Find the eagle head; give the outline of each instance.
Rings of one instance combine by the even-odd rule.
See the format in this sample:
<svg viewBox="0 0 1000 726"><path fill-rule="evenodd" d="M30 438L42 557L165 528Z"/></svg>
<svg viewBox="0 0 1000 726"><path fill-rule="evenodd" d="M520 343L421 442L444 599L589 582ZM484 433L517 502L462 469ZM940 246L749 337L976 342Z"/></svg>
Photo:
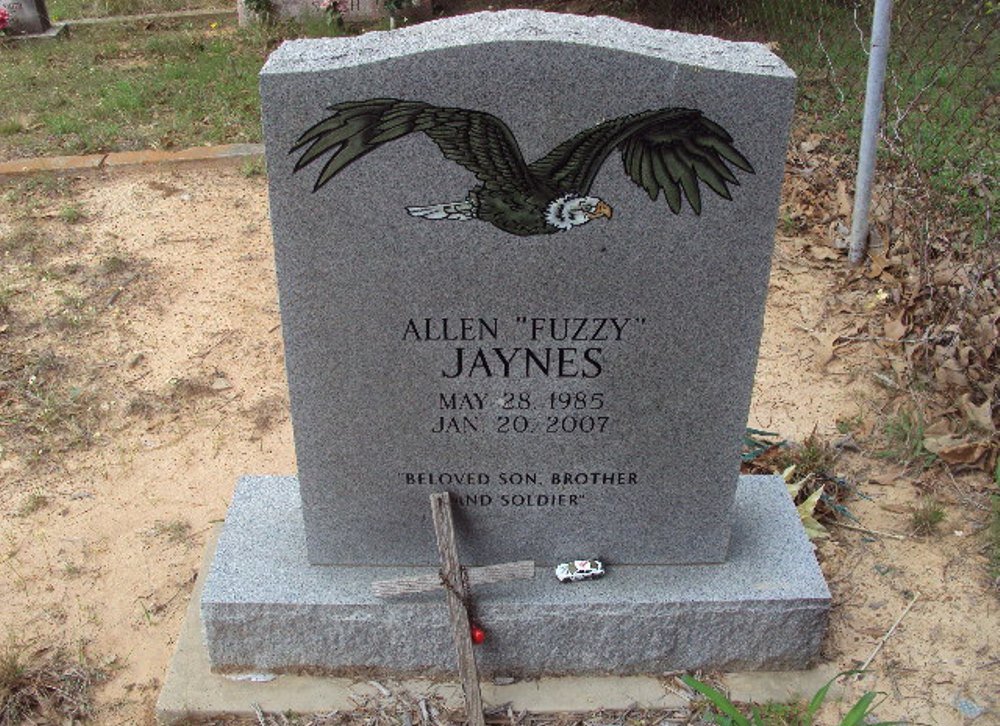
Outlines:
<svg viewBox="0 0 1000 726"><path fill-rule="evenodd" d="M568 230L576 226L582 225L599 217L610 219L612 215L612 208L605 202L597 197L566 194L549 203L545 213L545 221L550 225L562 230Z"/></svg>

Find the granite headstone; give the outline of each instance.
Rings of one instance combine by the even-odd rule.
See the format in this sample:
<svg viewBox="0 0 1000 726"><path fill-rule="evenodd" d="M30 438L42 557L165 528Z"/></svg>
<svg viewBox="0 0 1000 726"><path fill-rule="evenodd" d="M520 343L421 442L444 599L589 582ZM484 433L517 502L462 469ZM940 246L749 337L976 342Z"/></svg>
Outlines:
<svg viewBox="0 0 1000 726"><path fill-rule="evenodd" d="M358 22L378 20L388 17L390 12L383 0L339 0L338 5L341 18L346 22ZM301 18L312 16L317 17L322 16L321 0L272 0L273 11L278 19ZM426 20L431 17L431 0L419 0L414 4L408 4L395 12L398 22L402 24ZM244 0L237 0L237 10L239 23L244 26L255 19L253 13L248 10Z"/></svg>
<svg viewBox="0 0 1000 726"><path fill-rule="evenodd" d="M793 72L763 46L654 30L616 20L509 10L452 18L389 33L284 44L267 60L261 84L272 222L299 476L246 478L238 487L203 595L202 612L211 660L216 669L448 669L453 663L447 619L439 598L387 605L370 595L371 581L420 572L437 562L427 494L448 489L455 500L459 550L466 565L532 559L540 566L535 581L483 587L477 608L492 636L479 655L483 672L635 672L661 668L802 666L816 657L830 597L780 477L739 477L739 451L751 395L794 86ZM549 568L562 560L603 557L610 573L601 581L561 589Z"/></svg>
<svg viewBox="0 0 1000 726"><path fill-rule="evenodd" d="M15 35L41 35L50 29L51 24L44 0L0 0L0 6L8 11L9 23L6 32Z"/></svg>
<svg viewBox="0 0 1000 726"><path fill-rule="evenodd" d="M725 559L731 532L731 512L758 348L794 84L794 75L763 46L674 34L602 20L495 14L398 35L286 45L271 55L261 77L273 228L296 445L310 559L313 564L432 564L436 554L426 522L416 517L432 490L451 490L461 506L458 530L472 564L523 558L548 563L595 552L624 564L719 562ZM549 195L533 210L539 231L521 234L484 219L499 205L480 190L480 219L433 219L455 202L454 218L465 216L466 199L504 163L530 163L605 123L631 118L588 138L586 150L561 161L566 180L540 192ZM351 124L358 114L374 121L348 144L386 128L387 138L313 191L339 133L315 140L324 153L298 170L310 143L288 153L307 129L327 118ZM678 215L663 192L655 199L625 171L653 162L634 149L657 135L673 135L658 172L684 174L667 166L705 164L711 182L731 188L727 200L696 175L668 184ZM602 199L608 212L565 232L543 220L549 205L571 192ZM483 136L454 141L418 131L394 137L394 129L436 118L439 124L481 123ZM702 136L707 157L730 135L729 154L695 162ZM482 144L489 159L464 160L464 145ZM489 135L509 134L501 149Z"/></svg>

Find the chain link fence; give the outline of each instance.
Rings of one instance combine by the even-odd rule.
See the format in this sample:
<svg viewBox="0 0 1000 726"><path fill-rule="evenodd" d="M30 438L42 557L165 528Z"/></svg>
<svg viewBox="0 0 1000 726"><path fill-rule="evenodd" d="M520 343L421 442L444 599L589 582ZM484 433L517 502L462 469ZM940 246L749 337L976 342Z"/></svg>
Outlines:
<svg viewBox="0 0 1000 726"><path fill-rule="evenodd" d="M926 230L928 208L940 215L946 210L969 230L968 241L974 244L993 243L992 213L998 158L998 97L1000 93L997 28L1000 21L1000 3L986 0L897 0L894 7L879 159L875 214L883 223L882 235L903 234L915 222ZM678 0L640 0L618 3L657 24L688 32L707 33L734 40L751 40L769 43L799 75L799 118L817 132L843 136L846 154L856 154L863 107L873 5L873 0ZM885 220L896 220L888 229Z"/></svg>
<svg viewBox="0 0 1000 726"><path fill-rule="evenodd" d="M946 421L949 439L962 445L939 453L949 464L995 469L998 453L995 436L1000 427L1000 253L992 217L996 191L1000 81L997 32L1000 4L997 0L895 0L871 218L872 246L860 276L842 278L847 286L875 294L877 314L865 317L866 339L886 350L878 380L895 392L900 414L920 432L926 420ZM799 74L797 107L779 235L837 246L848 231L864 100L874 0L621 0L619 10L653 26L767 43Z"/></svg>

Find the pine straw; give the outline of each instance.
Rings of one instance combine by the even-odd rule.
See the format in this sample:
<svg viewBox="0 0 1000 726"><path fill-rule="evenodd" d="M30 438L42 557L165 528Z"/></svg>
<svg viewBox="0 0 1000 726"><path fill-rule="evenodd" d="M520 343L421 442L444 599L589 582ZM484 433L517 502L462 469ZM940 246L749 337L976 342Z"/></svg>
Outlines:
<svg viewBox="0 0 1000 726"><path fill-rule="evenodd" d="M448 711L441 696L418 696L403 691L391 690L376 681L369 682L382 693L368 697L355 696L356 708L320 714L300 715L263 712L255 703L256 717L231 716L212 718L191 718L183 722L183 726L448 726L467 723L463 711ZM487 726L670 726L677 724L698 724L705 723L697 714L698 708L602 710L560 713L533 713L513 710L509 705L487 709L484 715Z"/></svg>
<svg viewBox="0 0 1000 726"><path fill-rule="evenodd" d="M75 723L93 716L92 687L105 679L107 674L82 658L73 658L63 649L43 649L32 654L30 661L26 659L24 651L10 645L0 652L0 726L12 726L25 723Z"/></svg>
<svg viewBox="0 0 1000 726"><path fill-rule="evenodd" d="M261 713L255 718L234 716L210 718L193 718L183 721L180 726L458 726L468 723L462 712L439 714L426 721L422 720L418 711L393 713L385 710L359 710L347 712L335 712L324 714L302 715ZM515 712L505 708L485 712L485 723L489 726L672 726L685 724L698 725L709 723L689 709L619 710L604 710L584 712L546 713Z"/></svg>

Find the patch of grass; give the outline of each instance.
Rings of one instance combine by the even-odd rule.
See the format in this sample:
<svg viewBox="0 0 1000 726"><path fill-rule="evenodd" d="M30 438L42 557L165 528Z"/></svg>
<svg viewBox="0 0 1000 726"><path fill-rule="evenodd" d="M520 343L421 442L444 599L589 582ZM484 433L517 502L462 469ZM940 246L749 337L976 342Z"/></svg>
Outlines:
<svg viewBox="0 0 1000 726"><path fill-rule="evenodd" d="M813 433L808 436L801 444L790 445L782 449L780 455L775 458L775 463L780 470L784 470L791 466L795 466L796 477L818 476L831 474L837 454L832 446Z"/></svg>
<svg viewBox="0 0 1000 726"><path fill-rule="evenodd" d="M0 122L0 136L9 136L23 132L25 128L21 122L15 119L2 119Z"/></svg>
<svg viewBox="0 0 1000 726"><path fill-rule="evenodd" d="M262 36L258 30L244 32L225 24L212 31L207 21L187 21L170 24L101 27L95 26L75 28L72 43L21 45L8 48L0 71L0 85L6 89L5 100L26 115L39 119L38 128L0 138L0 157L90 153L148 148L165 148L260 140L257 75L269 49L281 34Z"/></svg>
<svg viewBox="0 0 1000 726"><path fill-rule="evenodd" d="M257 156L252 156L245 159L242 163L240 169L243 176L248 178L261 177L266 174L266 167L263 157Z"/></svg>
<svg viewBox="0 0 1000 726"><path fill-rule="evenodd" d="M167 521L157 520L150 532L152 536L160 537L164 537L171 543L180 543L187 539L191 530L191 524L186 520L178 519Z"/></svg>
<svg viewBox="0 0 1000 726"><path fill-rule="evenodd" d="M860 413L854 416L837 419L836 426L838 433L845 435L860 430L864 421L864 415Z"/></svg>
<svg viewBox="0 0 1000 726"><path fill-rule="evenodd" d="M44 239L37 227L26 222L19 222L14 225L10 232L0 238L0 254L9 255L21 259L33 260L43 247Z"/></svg>
<svg viewBox="0 0 1000 726"><path fill-rule="evenodd" d="M216 0L49 0L47 7L53 19L62 19L157 13L191 9L213 8L226 8L226 3Z"/></svg>
<svg viewBox="0 0 1000 726"><path fill-rule="evenodd" d="M911 526L914 533L923 536L936 534L940 525L945 519L945 511L941 504L934 497L923 497L914 508L911 518Z"/></svg>
<svg viewBox="0 0 1000 726"><path fill-rule="evenodd" d="M39 511L48 505L49 499L46 495L36 492L25 497L17 511L18 516L25 517L29 516Z"/></svg>
<svg viewBox="0 0 1000 726"><path fill-rule="evenodd" d="M924 447L925 424L922 414L915 409L904 407L885 420L883 427L884 448L876 452L876 456L898 462L908 466L913 465L925 468L933 464L937 457Z"/></svg>
<svg viewBox="0 0 1000 726"><path fill-rule="evenodd" d="M19 45L6 48L4 62L0 67L0 86L5 89L5 102L25 117L38 120L19 133L0 136L0 158L156 148L176 148L218 143L256 142L260 140L258 73L267 55L282 39L334 34L338 32L322 23L303 25L293 23L235 28L232 18L220 22L196 19L127 25L75 27L72 43ZM159 10L163 4L149 2Z"/></svg>
<svg viewBox="0 0 1000 726"><path fill-rule="evenodd" d="M168 396L171 400L178 401L209 396L215 394L210 384L204 381L185 377L177 377L170 379L169 384L170 388Z"/></svg>
<svg viewBox="0 0 1000 726"><path fill-rule="evenodd" d="M92 688L105 679L107 674L93 664L82 654L75 659L63 649L41 648L29 655L24 648L11 644L0 652L0 726L12 726L29 723L77 723L93 717L95 709L92 699Z"/></svg>
<svg viewBox="0 0 1000 726"><path fill-rule="evenodd" d="M60 219L68 224L75 224L84 219L84 215L80 206L75 202L63 206L59 211L58 215Z"/></svg>
<svg viewBox="0 0 1000 726"><path fill-rule="evenodd" d="M3 285L0 288L0 315L7 316L11 311L11 304L18 291L13 286Z"/></svg>
<svg viewBox="0 0 1000 726"><path fill-rule="evenodd" d="M117 275L129 270L133 267L133 262L127 258L119 254L113 254L101 260L100 267L100 272L106 275Z"/></svg>
<svg viewBox="0 0 1000 726"><path fill-rule="evenodd" d="M86 296L76 292L68 292L57 289L56 293L60 300L60 308L56 314L49 319L49 326L56 330L80 329L94 320L95 311Z"/></svg>
<svg viewBox="0 0 1000 726"><path fill-rule="evenodd" d="M28 216L34 208L51 203L53 199L63 197L73 192L73 182L71 178L51 173L39 173L12 180L5 180L2 189L1 199L20 217Z"/></svg>
<svg viewBox="0 0 1000 726"><path fill-rule="evenodd" d="M680 676L683 682L706 699L708 708L703 715L721 726L814 726L816 714L826 699L830 688L837 679L854 674L859 671L847 671L837 675L817 691L807 704L785 704L751 705L741 708L718 690L688 675ZM872 718L877 699L880 693L867 690L849 710L838 726L857 726L862 723L874 726L892 726L895 722L873 722Z"/></svg>
<svg viewBox="0 0 1000 726"><path fill-rule="evenodd" d="M36 463L46 460L50 454L88 446L93 441L93 432L98 423L94 393L73 384L70 378L71 367L69 362L48 351L28 352L0 347L0 384L4 386L5 396L0 414L0 431L6 449L21 453L30 462Z"/></svg>

